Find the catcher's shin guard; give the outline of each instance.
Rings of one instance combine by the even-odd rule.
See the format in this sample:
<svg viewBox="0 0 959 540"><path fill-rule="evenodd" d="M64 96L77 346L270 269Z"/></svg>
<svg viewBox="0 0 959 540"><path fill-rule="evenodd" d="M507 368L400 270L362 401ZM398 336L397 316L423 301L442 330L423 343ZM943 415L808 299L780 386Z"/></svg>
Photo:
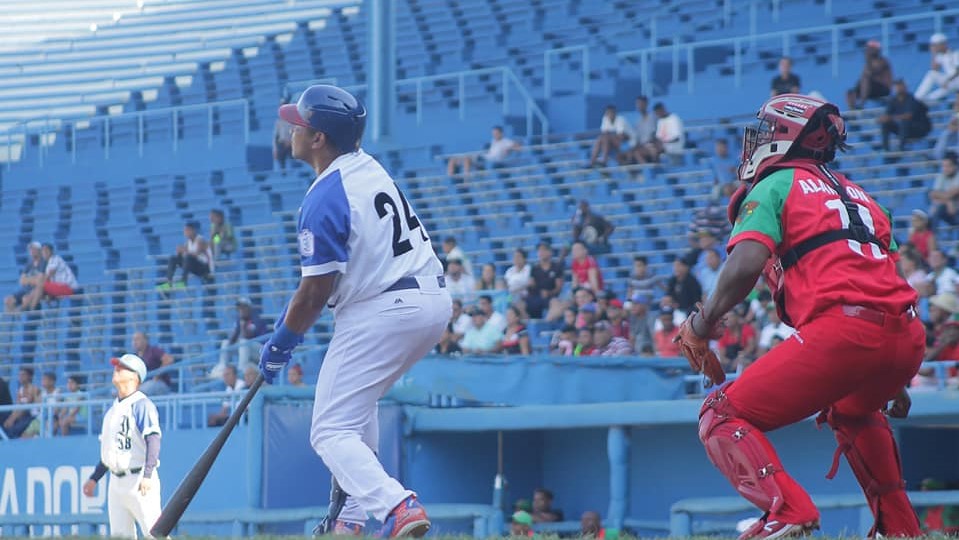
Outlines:
<svg viewBox="0 0 959 540"><path fill-rule="evenodd" d="M331 483L330 501L327 516L313 529L313 536L327 535L332 533L334 525L347 500L348 495L339 485L334 476Z"/></svg>
<svg viewBox="0 0 959 540"><path fill-rule="evenodd" d="M735 411L721 389L709 394L700 411L699 436L711 461L743 497L765 512L775 513L782 507L784 500L781 490L774 478L775 474L781 471L781 466L770 445L762 432L744 420L736 417Z"/></svg>
<svg viewBox="0 0 959 540"><path fill-rule="evenodd" d="M832 479L838 470L840 452L844 454L863 491L876 522L868 535L872 537L878 533L885 536L917 537L922 535L918 519L906 494L898 449L886 417L879 410L866 416L847 416L836 413L833 408L823 412L816 421L820 424L826 422L832 427L839 445L827 478Z"/></svg>

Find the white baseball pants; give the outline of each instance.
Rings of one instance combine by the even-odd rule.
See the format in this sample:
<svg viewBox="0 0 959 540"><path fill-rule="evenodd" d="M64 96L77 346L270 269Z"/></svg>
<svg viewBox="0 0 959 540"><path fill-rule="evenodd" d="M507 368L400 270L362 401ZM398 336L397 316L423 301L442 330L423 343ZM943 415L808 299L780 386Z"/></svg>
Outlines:
<svg viewBox="0 0 959 540"><path fill-rule="evenodd" d="M342 487L350 496L339 519L364 524L368 514L383 522L393 508L413 493L387 474L375 455L378 439L377 402L404 373L435 346L451 317L451 298L447 291L438 287L434 275L429 279L419 279L421 288L384 293L372 299L341 307L336 313L334 334L318 376L311 432L311 444Z"/></svg>
<svg viewBox="0 0 959 540"><path fill-rule="evenodd" d="M120 477L110 474L108 492L108 512L111 537L130 538L137 539L136 523L138 524L144 537L151 538L150 530L161 514L161 504L160 481L157 470L153 472L153 486L144 497L139 491L139 484L143 473L130 474Z"/></svg>

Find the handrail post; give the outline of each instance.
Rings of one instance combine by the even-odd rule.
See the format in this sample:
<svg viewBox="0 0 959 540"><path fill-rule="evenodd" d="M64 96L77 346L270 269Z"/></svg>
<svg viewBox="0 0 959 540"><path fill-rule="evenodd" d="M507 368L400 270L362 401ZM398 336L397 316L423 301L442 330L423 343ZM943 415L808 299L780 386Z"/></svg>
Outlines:
<svg viewBox="0 0 959 540"><path fill-rule="evenodd" d="M174 108L172 111L172 118L173 150L174 154L178 152L178 139L179 135L178 122L178 109Z"/></svg>
<svg viewBox="0 0 959 540"><path fill-rule="evenodd" d="M244 143L247 144L249 143L250 135L250 121L249 102L244 99L242 104L243 108L244 135Z"/></svg>
<svg viewBox="0 0 959 540"><path fill-rule="evenodd" d="M652 96L652 90L649 84L650 77L648 72L649 58L650 52L644 51L640 54L641 84L641 92L648 96Z"/></svg>
<svg viewBox="0 0 959 540"><path fill-rule="evenodd" d="M584 96L589 93L590 81L590 59L589 46L584 44L582 49L583 55L582 67L583 71L583 92Z"/></svg>
<svg viewBox="0 0 959 540"><path fill-rule="evenodd" d="M772 0L772 16L774 22L779 22L780 16L780 0Z"/></svg>
<svg viewBox="0 0 959 540"><path fill-rule="evenodd" d="M695 47L692 45L687 46L687 83L688 93L691 94L694 92L695 68L694 59L694 51Z"/></svg>
<svg viewBox="0 0 959 540"><path fill-rule="evenodd" d="M137 114L138 132L138 153L139 157L142 157L144 152L144 122L143 113L142 111Z"/></svg>
<svg viewBox="0 0 959 540"><path fill-rule="evenodd" d="M214 105L208 103L207 108L208 132L208 148L212 148L213 140L213 111Z"/></svg>
<svg viewBox="0 0 959 540"><path fill-rule="evenodd" d="M546 50L544 53L544 57L543 94L544 100L549 100L551 93L551 50Z"/></svg>
<svg viewBox="0 0 959 540"><path fill-rule="evenodd" d="M934 17L934 33L942 33L942 15L938 11Z"/></svg>
<svg viewBox="0 0 959 540"><path fill-rule="evenodd" d="M465 82L465 72L461 71L458 76L459 90L459 116L461 121L465 119L465 101L466 97Z"/></svg>
<svg viewBox="0 0 959 540"><path fill-rule="evenodd" d="M104 159L109 161L109 150L111 142L110 136L109 121L109 117L105 115L104 120Z"/></svg>
<svg viewBox="0 0 959 540"><path fill-rule="evenodd" d="M78 144L77 142L76 123L75 121L70 124L71 129L72 143L71 153L72 155L72 163L75 164L77 160L77 148Z"/></svg>
<svg viewBox="0 0 959 540"><path fill-rule="evenodd" d="M728 27L731 21L732 8L730 0L723 0L723 22L724 26Z"/></svg>
<svg viewBox="0 0 959 540"><path fill-rule="evenodd" d="M7 144L7 171L11 170L13 158L12 153L12 133L8 130L6 134Z"/></svg>
<svg viewBox="0 0 959 540"><path fill-rule="evenodd" d="M526 129L527 139L532 140L533 134L532 124L533 110L531 103L531 99L527 97L526 110Z"/></svg>
<svg viewBox="0 0 959 540"><path fill-rule="evenodd" d="M881 37L881 44L887 48L889 43L889 26L886 20L883 20L880 25Z"/></svg>
<svg viewBox="0 0 959 540"><path fill-rule="evenodd" d="M416 120L418 126L422 124L422 79L418 78L416 81Z"/></svg>
<svg viewBox="0 0 959 540"><path fill-rule="evenodd" d="M834 78L839 76L839 33L837 28L834 26L831 32L832 42L831 46L832 48L831 52L832 60L832 74Z"/></svg>
<svg viewBox="0 0 959 540"><path fill-rule="evenodd" d="M503 109L503 115L506 116L509 114L509 73L508 68L504 67L501 70L502 77Z"/></svg>
<svg viewBox="0 0 959 540"><path fill-rule="evenodd" d="M656 47L657 43L657 30L658 32L657 23L657 19L654 15L650 20L650 47Z"/></svg>
<svg viewBox="0 0 959 540"><path fill-rule="evenodd" d="M789 32L783 32L781 36L781 57L788 57L790 49L790 42L789 38L790 38Z"/></svg>
<svg viewBox="0 0 959 540"><path fill-rule="evenodd" d="M755 38L757 30L757 11L756 0L751 0L749 8L749 34L752 39L751 46L755 49Z"/></svg>
<svg viewBox="0 0 959 540"><path fill-rule="evenodd" d="M740 88L742 83L742 44L740 39L736 39L734 42L734 84L736 88Z"/></svg>
<svg viewBox="0 0 959 540"><path fill-rule="evenodd" d="M824 13L828 16L832 15L832 0L825 0L824 5ZM886 43L885 41L882 43Z"/></svg>
<svg viewBox="0 0 959 540"><path fill-rule="evenodd" d="M679 49L678 44L674 42L671 47L672 55L672 64L671 83L674 85L679 82Z"/></svg>

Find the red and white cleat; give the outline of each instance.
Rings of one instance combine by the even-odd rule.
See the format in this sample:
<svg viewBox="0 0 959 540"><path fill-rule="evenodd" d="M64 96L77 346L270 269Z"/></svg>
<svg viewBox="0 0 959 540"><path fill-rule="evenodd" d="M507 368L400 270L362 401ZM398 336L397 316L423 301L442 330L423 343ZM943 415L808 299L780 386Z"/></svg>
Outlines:
<svg viewBox="0 0 959 540"><path fill-rule="evenodd" d="M331 534L335 536L363 536L364 525L345 521L337 519L334 523Z"/></svg>
<svg viewBox="0 0 959 540"><path fill-rule="evenodd" d="M756 522L738 537L738 540L766 539L807 536L815 530L819 529L819 520L798 524L787 523L764 516Z"/></svg>
<svg viewBox="0 0 959 540"><path fill-rule="evenodd" d="M422 537L429 531L431 524L423 507L417 500L415 496L410 496L393 509L385 521L378 537L383 538L409 537L418 538Z"/></svg>

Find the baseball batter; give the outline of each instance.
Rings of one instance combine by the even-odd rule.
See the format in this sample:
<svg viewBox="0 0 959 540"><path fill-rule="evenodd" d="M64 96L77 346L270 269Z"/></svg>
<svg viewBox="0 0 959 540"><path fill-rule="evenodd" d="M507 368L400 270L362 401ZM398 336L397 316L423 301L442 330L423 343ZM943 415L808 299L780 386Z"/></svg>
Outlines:
<svg viewBox="0 0 959 540"><path fill-rule="evenodd" d="M303 199L297 224L302 279L262 353L259 368L269 383L290 360L292 352L327 304L333 311L336 327L317 380L310 442L348 497L332 528L335 534L360 534L369 514L383 522L382 536L423 536L431 526L425 511L412 492L387 475L375 454L378 442L377 403L394 382L437 343L451 315L451 299L445 287L442 268L426 232L406 198L380 164L359 147L366 120L366 109L354 96L335 86L319 85L309 87L295 104L281 105L278 115L292 125L292 156L309 164L318 175Z"/></svg>
<svg viewBox="0 0 959 540"><path fill-rule="evenodd" d="M710 459L744 497L760 508L765 514L739 538L769 538L802 534L819 526L819 513L807 493L784 469L765 433L820 412L819 421L830 424L840 445L828 477L836 473L840 453L844 454L864 492L876 521L871 535L918 537L922 531L905 492L897 448L885 414L904 418L911 404L904 388L919 368L924 350L924 329L913 308L918 296L897 271L897 245L891 234L891 217L865 191L825 165L846 148L844 123L837 106L802 95L781 95L768 100L758 112L759 126L746 128L739 177L744 183L732 198L728 212L734 225L728 247L729 257L704 308L687 318L677 339L694 368L702 369L716 383L725 378L707 344L725 313L743 300L764 273L782 319L796 328L798 332L755 362L735 381L709 394L701 410L699 434Z"/></svg>
<svg viewBox="0 0 959 540"><path fill-rule="evenodd" d="M111 361L115 368L112 381L117 390L117 399L104 415L100 437L100 460L93 473L83 486L83 494L92 497L98 481L109 471L111 476L108 491L108 511L111 537L137 538L136 523L144 536L150 537L149 531L161 513L160 484L158 473L161 434L156 406L138 389L147 372L144 360L133 354L125 354Z"/></svg>

